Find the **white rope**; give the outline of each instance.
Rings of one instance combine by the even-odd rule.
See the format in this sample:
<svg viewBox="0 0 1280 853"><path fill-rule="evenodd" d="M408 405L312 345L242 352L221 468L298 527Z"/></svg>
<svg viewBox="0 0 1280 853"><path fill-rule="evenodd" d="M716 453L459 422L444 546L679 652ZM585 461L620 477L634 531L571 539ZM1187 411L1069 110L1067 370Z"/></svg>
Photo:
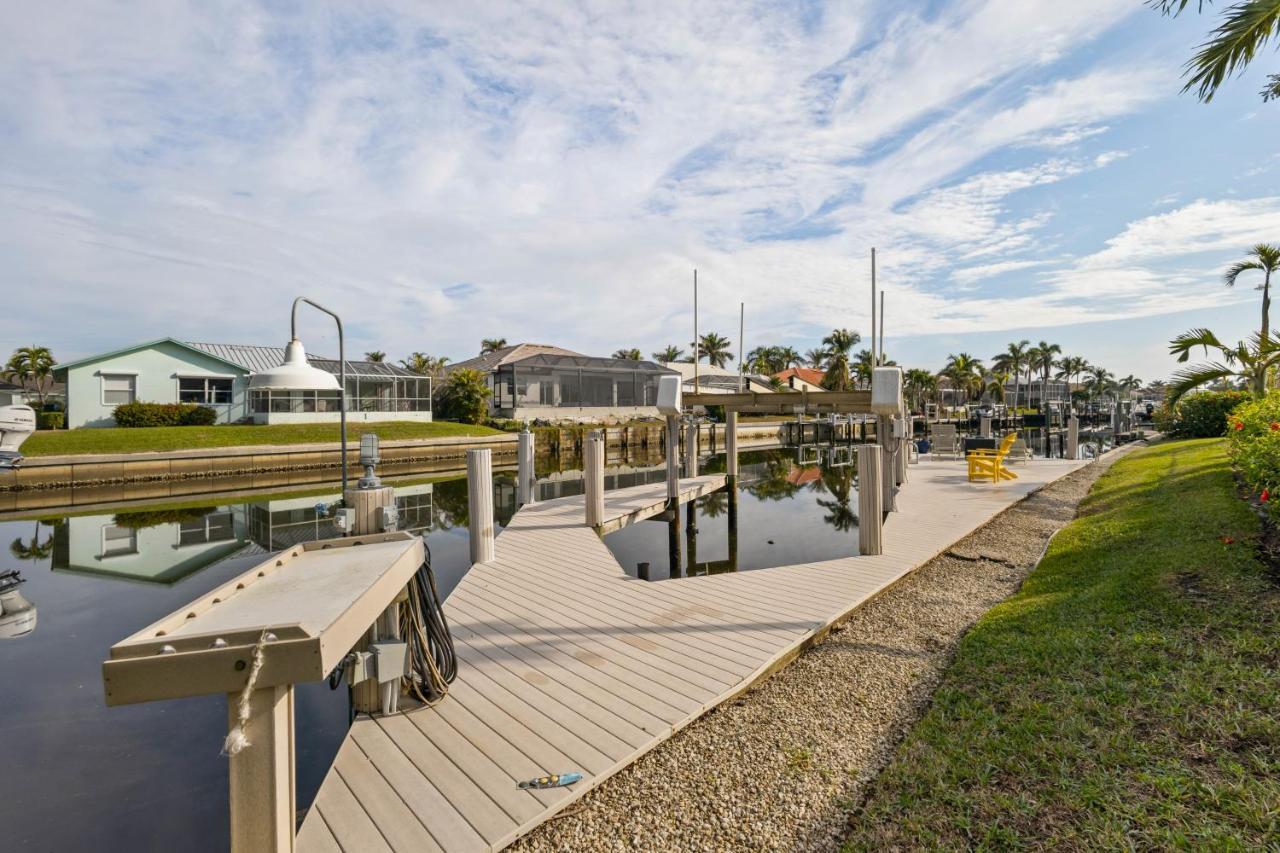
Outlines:
<svg viewBox="0 0 1280 853"><path fill-rule="evenodd" d="M250 716L250 699L265 658L265 646L270 632L264 630L253 652L253 659L248 678L238 700L238 717L237 722L228 733L225 739L221 753L224 756L234 756L251 744L245 732Z"/></svg>

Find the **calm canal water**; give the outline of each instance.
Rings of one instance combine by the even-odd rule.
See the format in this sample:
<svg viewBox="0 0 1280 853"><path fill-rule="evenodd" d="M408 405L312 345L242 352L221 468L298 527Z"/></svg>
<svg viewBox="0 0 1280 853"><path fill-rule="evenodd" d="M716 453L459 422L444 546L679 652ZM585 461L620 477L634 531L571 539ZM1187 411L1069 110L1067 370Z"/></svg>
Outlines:
<svg viewBox="0 0 1280 853"><path fill-rule="evenodd" d="M339 499L335 489L304 494L258 494L67 515L43 514L38 518L0 522L0 574L17 569L23 581L18 591L35 609L35 630L13 637L30 626L30 613L0 626L0 738L4 751L4 770L0 775L0 851L222 851L228 846L226 761L219 753L226 726L225 697L210 696L113 708L105 707L100 665L113 644L265 559L270 552L338 533L315 507ZM402 527L425 535L443 596L453 589L469 566L466 481L460 477L432 482L395 483ZM323 684L303 684L296 691L298 804L309 805L347 729L347 691L331 691ZM538 493L543 500L582 492L577 459L541 460ZM610 489L664 480L661 458L611 462L606 487ZM495 517L500 529L515 511L515 485L511 474L497 473L494 485Z"/></svg>

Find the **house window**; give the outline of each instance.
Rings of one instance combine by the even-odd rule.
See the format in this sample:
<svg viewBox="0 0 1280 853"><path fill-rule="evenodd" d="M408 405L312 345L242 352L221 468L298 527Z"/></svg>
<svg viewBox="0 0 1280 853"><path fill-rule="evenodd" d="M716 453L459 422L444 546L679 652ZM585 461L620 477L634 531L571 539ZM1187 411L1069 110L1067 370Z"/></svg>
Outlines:
<svg viewBox="0 0 1280 853"><path fill-rule="evenodd" d="M104 405L114 406L134 402L136 395L136 376L127 374L109 374L105 373L101 375L102 385L102 400Z"/></svg>
<svg viewBox="0 0 1280 853"><path fill-rule="evenodd" d="M228 404L232 402L232 392L233 380L229 378L207 377L179 377L179 401L185 403L208 404Z"/></svg>
<svg viewBox="0 0 1280 853"><path fill-rule="evenodd" d="M127 527L112 525L103 525L102 530L102 557L111 557L138 553L136 530Z"/></svg>

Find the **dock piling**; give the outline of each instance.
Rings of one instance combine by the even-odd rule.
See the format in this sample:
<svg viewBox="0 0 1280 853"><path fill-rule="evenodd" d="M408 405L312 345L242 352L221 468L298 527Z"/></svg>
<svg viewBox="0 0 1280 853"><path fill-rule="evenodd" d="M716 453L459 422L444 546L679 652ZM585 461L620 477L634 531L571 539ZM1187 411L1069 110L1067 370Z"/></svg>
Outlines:
<svg viewBox="0 0 1280 853"><path fill-rule="evenodd" d="M1066 455L1068 459L1074 460L1079 458L1079 419L1074 413L1068 418L1067 427L1067 440Z"/></svg>
<svg viewBox="0 0 1280 853"><path fill-rule="evenodd" d="M858 450L857 458L858 478L858 501L859 545L860 555L878 555L883 553L883 513L881 475L881 448L877 445L862 445Z"/></svg>
<svg viewBox="0 0 1280 853"><path fill-rule="evenodd" d="M470 554L472 563L484 563L492 561L495 556L494 535L494 523L491 453L489 449L467 450L467 466Z"/></svg>
<svg viewBox="0 0 1280 853"><path fill-rule="evenodd" d="M666 445L667 491L668 509L674 509L678 507L679 495L679 424L677 416L671 415L666 418L667 424Z"/></svg>
<svg viewBox="0 0 1280 853"><path fill-rule="evenodd" d="M685 477L698 477L699 426L696 420L692 420L686 425L685 440Z"/></svg>
<svg viewBox="0 0 1280 853"><path fill-rule="evenodd" d="M737 431L738 419L738 411L731 410L726 413L725 434L726 456L726 472L728 477L736 478L739 472Z"/></svg>
<svg viewBox="0 0 1280 853"><path fill-rule="evenodd" d="M534 435L527 429L519 433L517 447L517 504L522 506L536 501L536 480L534 460L535 452L535 442Z"/></svg>
<svg viewBox="0 0 1280 853"><path fill-rule="evenodd" d="M590 432L584 448L584 472L585 520L588 527L597 528L603 523L604 513L604 489L605 441L602 433L596 429Z"/></svg>

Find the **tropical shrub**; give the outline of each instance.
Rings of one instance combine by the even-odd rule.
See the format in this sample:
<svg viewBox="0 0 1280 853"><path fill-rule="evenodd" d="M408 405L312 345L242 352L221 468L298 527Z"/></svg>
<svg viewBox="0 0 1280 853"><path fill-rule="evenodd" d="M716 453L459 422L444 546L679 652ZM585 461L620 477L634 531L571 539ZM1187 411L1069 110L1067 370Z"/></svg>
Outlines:
<svg viewBox="0 0 1280 853"><path fill-rule="evenodd" d="M37 428L41 430L54 430L63 429L65 422L65 413L58 411L41 411L36 413L37 423Z"/></svg>
<svg viewBox="0 0 1280 853"><path fill-rule="evenodd" d="M463 368L451 371L441 390L440 410L444 418L470 424L481 424L488 415L488 400L492 393L488 385L487 374L476 370Z"/></svg>
<svg viewBox="0 0 1280 853"><path fill-rule="evenodd" d="M1272 391L1265 397L1247 402L1237 408L1228 421L1229 452L1235 467L1246 487L1266 504L1273 515L1280 515L1280 509L1272 509L1272 492L1280 498L1280 447L1280 391Z"/></svg>
<svg viewBox="0 0 1280 853"><path fill-rule="evenodd" d="M113 417L117 426L130 428L172 426L208 426L216 423L217 413L213 408L187 403L166 403L135 402L118 405L113 411Z"/></svg>
<svg viewBox="0 0 1280 853"><path fill-rule="evenodd" d="M1238 406L1252 398L1249 393L1242 391L1227 391L1213 392L1205 391L1185 395L1172 406L1166 405L1156 413L1155 424L1160 431L1172 437L1191 438L1219 437L1226 434L1228 416Z"/></svg>

